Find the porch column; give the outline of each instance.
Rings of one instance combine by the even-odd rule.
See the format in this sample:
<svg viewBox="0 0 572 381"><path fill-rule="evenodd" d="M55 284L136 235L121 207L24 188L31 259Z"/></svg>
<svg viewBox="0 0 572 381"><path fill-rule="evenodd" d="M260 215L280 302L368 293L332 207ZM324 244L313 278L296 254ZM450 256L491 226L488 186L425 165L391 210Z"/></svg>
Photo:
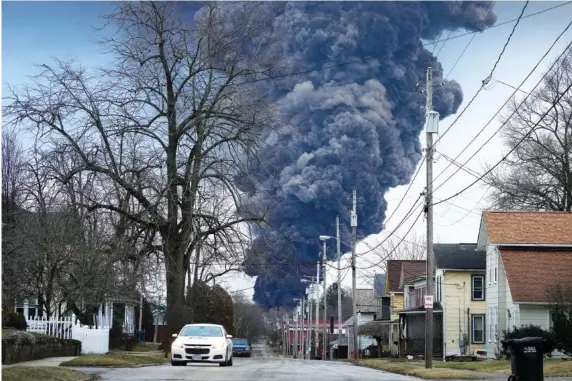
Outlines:
<svg viewBox="0 0 572 381"><path fill-rule="evenodd" d="M24 300L23 313L24 315L26 320L30 319L29 318L29 304L28 299L26 299Z"/></svg>
<svg viewBox="0 0 572 381"><path fill-rule="evenodd" d="M110 321L109 325L109 328L112 328L113 324L113 312L114 314L113 307L113 302L111 302L110 305L110 315L109 320L110 318L109 323Z"/></svg>
<svg viewBox="0 0 572 381"><path fill-rule="evenodd" d="M98 328L102 328L103 324L103 306L104 305L100 304L98 314Z"/></svg>

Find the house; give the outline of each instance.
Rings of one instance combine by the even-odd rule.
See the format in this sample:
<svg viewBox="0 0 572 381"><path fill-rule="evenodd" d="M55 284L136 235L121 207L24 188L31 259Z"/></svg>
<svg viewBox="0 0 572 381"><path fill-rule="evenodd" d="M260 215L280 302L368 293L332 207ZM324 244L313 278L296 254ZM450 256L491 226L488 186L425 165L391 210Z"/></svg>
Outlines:
<svg viewBox="0 0 572 381"><path fill-rule="evenodd" d="M424 297L426 293L426 280L425 269L420 275L421 269L417 264L417 273L412 273L409 277L407 272L403 271L400 282L400 288L402 288L404 293L404 308L399 311L399 355L403 357L404 355L424 356L425 352L426 313L424 306ZM433 311L433 324L434 332L433 351L434 357L442 357L443 341L443 308L442 303L435 301Z"/></svg>
<svg viewBox="0 0 572 381"><path fill-rule="evenodd" d="M442 305L443 321L442 327L443 347L442 353L446 356L470 354L477 354L478 350L484 349L485 343L484 333L487 307L485 287L486 259L486 251L477 249L477 244L458 243L460 244L435 244L433 248L435 259L435 294L436 300Z"/></svg>
<svg viewBox="0 0 572 381"><path fill-rule="evenodd" d="M502 331L527 324L534 324L546 329L551 329L550 304L549 289L558 282L572 282L572 212L483 212L479 231L477 249L486 251L486 290L487 308L484 333L488 357L494 357L499 351L502 338Z"/></svg>
<svg viewBox="0 0 572 381"><path fill-rule="evenodd" d="M394 321L400 318L397 311L402 310L404 306L403 283L404 277L410 277L425 274L426 270L426 260L388 260L387 265L386 283L385 287L386 293L390 298L390 319Z"/></svg>
<svg viewBox="0 0 572 381"><path fill-rule="evenodd" d="M375 320L386 321L390 321L391 319L390 311L391 301L390 297L386 293L386 274L374 274L374 299L376 306L376 315Z"/></svg>
<svg viewBox="0 0 572 381"><path fill-rule="evenodd" d="M358 323L358 329L362 325L374 320L377 315L377 304L374 295L374 289L356 289L356 304ZM355 327L353 317L350 317L343 325L347 333L348 340L349 344L348 351L350 357L354 350L353 336ZM361 351L371 345L375 345L376 343L375 339L370 336L358 335L358 345Z"/></svg>
<svg viewBox="0 0 572 381"><path fill-rule="evenodd" d="M424 274L426 270L426 260L387 260L387 267L385 287L385 293L389 298L389 308L390 320L392 323L390 328L389 341L391 345L391 352L397 354L400 334L399 319L399 311L403 309L404 305L403 281L402 277L407 276L414 276Z"/></svg>

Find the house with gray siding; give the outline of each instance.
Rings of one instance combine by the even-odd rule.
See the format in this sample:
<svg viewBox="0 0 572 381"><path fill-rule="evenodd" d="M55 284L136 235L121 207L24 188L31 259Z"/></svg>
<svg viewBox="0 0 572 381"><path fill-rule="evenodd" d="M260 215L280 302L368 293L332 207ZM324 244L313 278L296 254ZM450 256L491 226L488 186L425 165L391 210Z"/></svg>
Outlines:
<svg viewBox="0 0 572 381"><path fill-rule="evenodd" d="M486 273L485 277L487 309L485 325L485 338L488 357L493 358L500 350L503 330L530 324L539 326L546 330L550 330L552 322L550 314L550 288L557 283L572 283L572 212L483 212L479 232L477 250L486 250Z"/></svg>

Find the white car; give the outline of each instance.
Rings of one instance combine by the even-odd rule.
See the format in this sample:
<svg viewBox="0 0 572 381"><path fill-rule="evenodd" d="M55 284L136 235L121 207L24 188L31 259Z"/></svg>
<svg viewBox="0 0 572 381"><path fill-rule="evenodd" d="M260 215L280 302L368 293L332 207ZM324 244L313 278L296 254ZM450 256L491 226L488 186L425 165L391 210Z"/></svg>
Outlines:
<svg viewBox="0 0 572 381"><path fill-rule="evenodd" d="M174 366L185 365L188 363L217 363L221 366L233 366L233 360L232 354L233 350L231 336L227 334L226 330L222 325L210 324L188 324L183 327L178 335L173 333L175 340L171 346L171 364Z"/></svg>

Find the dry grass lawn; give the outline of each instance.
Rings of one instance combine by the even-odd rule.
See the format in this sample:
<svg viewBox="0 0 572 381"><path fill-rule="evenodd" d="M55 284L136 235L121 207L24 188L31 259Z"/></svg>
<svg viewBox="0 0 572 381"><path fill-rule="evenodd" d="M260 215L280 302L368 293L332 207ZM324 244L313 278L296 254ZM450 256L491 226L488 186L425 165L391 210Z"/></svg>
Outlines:
<svg viewBox="0 0 572 381"><path fill-rule="evenodd" d="M133 350L133 352L146 352L157 351L159 347L159 344L157 344L146 342L142 342L134 345Z"/></svg>
<svg viewBox="0 0 572 381"><path fill-rule="evenodd" d="M443 368L474 371L495 373L498 372L503 373L510 374L510 362L506 360L487 360L485 361L467 361L463 362L459 361L437 362L433 363L435 368Z"/></svg>
<svg viewBox="0 0 572 381"><path fill-rule="evenodd" d="M88 375L70 369L54 367L37 367L16 366L2 369L2 380L7 381L78 381L87 379Z"/></svg>
<svg viewBox="0 0 572 381"><path fill-rule="evenodd" d="M137 356L114 353L110 353L105 355L83 355L69 361L60 364L60 366L77 367L131 367L143 365L157 365L169 362L169 358L165 358L164 356Z"/></svg>
<svg viewBox="0 0 572 381"><path fill-rule="evenodd" d="M572 358L565 361L561 359L551 359L545 360L544 367L544 373L545 377L572 377Z"/></svg>
<svg viewBox="0 0 572 381"><path fill-rule="evenodd" d="M452 379L475 380L482 379L482 377L476 375L470 371L465 370L441 368L425 369L422 362L418 361L392 361L381 359L365 359L363 360L359 360L358 365L386 371L388 372L419 377L426 379Z"/></svg>
<svg viewBox="0 0 572 381"><path fill-rule="evenodd" d="M435 368L465 370L481 372L506 374L507 375L511 373L511 368L509 360L488 360L486 361L462 362L438 362L434 363ZM572 360L552 359L544 359L544 373L545 377L568 377L572 376Z"/></svg>

